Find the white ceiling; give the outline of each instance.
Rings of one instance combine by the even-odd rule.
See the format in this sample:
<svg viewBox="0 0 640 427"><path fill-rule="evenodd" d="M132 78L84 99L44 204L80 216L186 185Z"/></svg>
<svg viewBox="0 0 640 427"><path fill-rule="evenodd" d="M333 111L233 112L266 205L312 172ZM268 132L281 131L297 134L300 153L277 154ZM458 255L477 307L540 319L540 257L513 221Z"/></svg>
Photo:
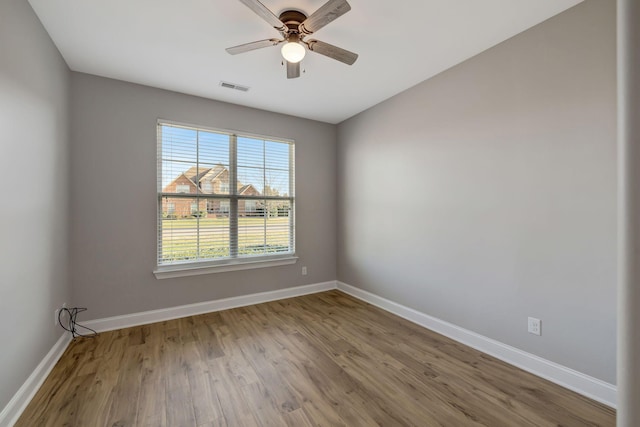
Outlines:
<svg viewBox="0 0 640 427"><path fill-rule="evenodd" d="M350 0L352 10L315 33L312 37L360 54L358 61L352 67L309 51L302 63L303 74L297 79L287 79L278 47L271 47L234 56L227 54L225 48L248 42L280 36L275 30L238 0L28 0L69 66L72 70L331 123L338 123L577 4L580 0ZM324 4L326 0L261 0L276 15L287 9L299 9L308 15ZM220 87L221 80L251 87L250 91L245 93Z"/></svg>

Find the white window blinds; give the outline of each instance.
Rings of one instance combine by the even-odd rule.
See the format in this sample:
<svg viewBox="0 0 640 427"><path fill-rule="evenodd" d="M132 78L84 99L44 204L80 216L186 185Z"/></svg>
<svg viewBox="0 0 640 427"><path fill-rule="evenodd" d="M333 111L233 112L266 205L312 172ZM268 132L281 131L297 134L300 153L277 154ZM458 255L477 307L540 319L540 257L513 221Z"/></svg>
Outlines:
<svg viewBox="0 0 640 427"><path fill-rule="evenodd" d="M185 263L223 263L231 261L254 260L261 257L270 258L294 255L294 143L286 141L278 141L260 137L242 135L163 122L158 122L158 245L157 260L158 266Z"/></svg>

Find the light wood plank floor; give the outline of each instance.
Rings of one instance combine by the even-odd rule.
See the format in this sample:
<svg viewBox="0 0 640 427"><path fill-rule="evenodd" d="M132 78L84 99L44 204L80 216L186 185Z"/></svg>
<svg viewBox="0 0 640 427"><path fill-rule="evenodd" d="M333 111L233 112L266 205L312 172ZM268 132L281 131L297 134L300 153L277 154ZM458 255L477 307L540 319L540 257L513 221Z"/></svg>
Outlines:
<svg viewBox="0 0 640 427"><path fill-rule="evenodd" d="M104 333L93 339L79 339L71 344L18 422L16 426L176 426L375 426L614 426L616 412L607 407L336 291L323 293Z"/></svg>

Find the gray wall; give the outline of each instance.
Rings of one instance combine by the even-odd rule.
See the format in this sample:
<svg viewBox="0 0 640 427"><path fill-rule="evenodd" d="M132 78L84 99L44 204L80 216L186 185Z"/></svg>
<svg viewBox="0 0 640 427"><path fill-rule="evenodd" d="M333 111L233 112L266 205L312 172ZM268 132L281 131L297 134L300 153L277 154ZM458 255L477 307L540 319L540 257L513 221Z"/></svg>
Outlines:
<svg viewBox="0 0 640 427"><path fill-rule="evenodd" d="M54 310L65 302L70 303L70 288L67 278L68 258L67 253L68 161L68 106L69 70L27 2L23 0L3 0L0 5L0 145L2 152L0 163L3 179L0 215L0 358L0 411L5 406L62 334L62 329L53 325Z"/></svg>
<svg viewBox="0 0 640 427"><path fill-rule="evenodd" d="M327 281L336 279L335 247L336 243L336 127L331 125L83 74L72 73L71 186L71 271L75 302L89 308L86 319L100 318ZM299 261L294 265L180 278L157 280L152 273L156 259L156 123L157 118L291 139L296 141L296 242ZM301 276L301 266L308 266L308 276Z"/></svg>
<svg viewBox="0 0 640 427"><path fill-rule="evenodd" d="M589 0L513 38L338 125L338 279L452 323L603 380L615 384L616 290L616 182L615 1ZM527 333L527 315L543 319L541 338Z"/></svg>
<svg viewBox="0 0 640 427"><path fill-rule="evenodd" d="M615 382L615 22L614 2L590 0L339 125L337 139L335 126L67 71L67 67L25 0L0 2L0 71L1 169L6 177L0 219L0 403L3 408L62 334L53 324L53 310L63 303L88 306L87 320L338 279L609 382ZM296 139L297 249L300 261L295 265L165 280L155 280L156 153L155 126L157 118ZM543 337L526 334L526 316L543 319ZM73 119L69 134L69 92ZM299 274L302 265L309 267L309 276Z"/></svg>

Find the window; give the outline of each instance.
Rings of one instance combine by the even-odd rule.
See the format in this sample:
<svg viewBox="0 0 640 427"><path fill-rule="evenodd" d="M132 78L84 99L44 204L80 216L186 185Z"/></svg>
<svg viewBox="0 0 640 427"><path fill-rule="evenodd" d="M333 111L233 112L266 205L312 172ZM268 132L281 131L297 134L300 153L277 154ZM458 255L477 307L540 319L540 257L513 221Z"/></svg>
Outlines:
<svg viewBox="0 0 640 427"><path fill-rule="evenodd" d="M256 212L257 202L256 200L246 200L245 203L245 212L249 213L250 212Z"/></svg>
<svg viewBox="0 0 640 427"><path fill-rule="evenodd" d="M158 244L156 276L161 277L163 272L200 268L214 270L218 267L253 268L257 266L294 263L294 142L193 127L165 122L158 122ZM211 181L220 183L220 192L211 192ZM184 185L185 180L194 184Z"/></svg>

